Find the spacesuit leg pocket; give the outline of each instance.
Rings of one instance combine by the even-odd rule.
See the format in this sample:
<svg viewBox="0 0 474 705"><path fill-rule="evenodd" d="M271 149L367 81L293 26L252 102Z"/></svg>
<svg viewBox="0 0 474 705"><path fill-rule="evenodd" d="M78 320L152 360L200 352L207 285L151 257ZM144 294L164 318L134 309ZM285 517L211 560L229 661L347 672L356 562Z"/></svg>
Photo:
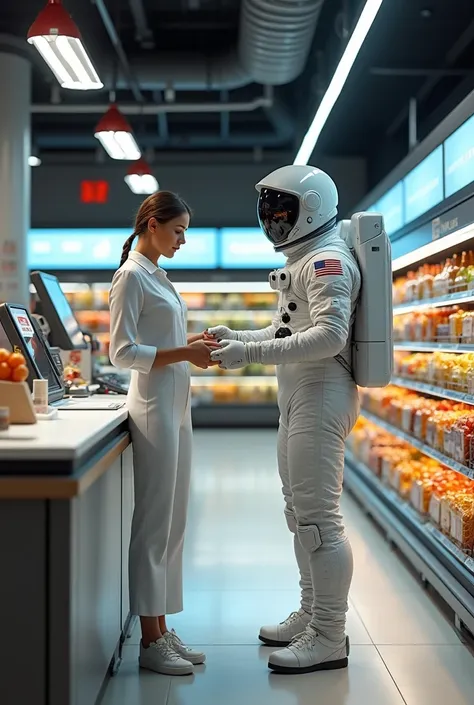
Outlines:
<svg viewBox="0 0 474 705"><path fill-rule="evenodd" d="M314 553L321 547L322 543L319 528L315 525L311 525L309 526L298 526L297 530L299 542L305 551L310 554Z"/></svg>

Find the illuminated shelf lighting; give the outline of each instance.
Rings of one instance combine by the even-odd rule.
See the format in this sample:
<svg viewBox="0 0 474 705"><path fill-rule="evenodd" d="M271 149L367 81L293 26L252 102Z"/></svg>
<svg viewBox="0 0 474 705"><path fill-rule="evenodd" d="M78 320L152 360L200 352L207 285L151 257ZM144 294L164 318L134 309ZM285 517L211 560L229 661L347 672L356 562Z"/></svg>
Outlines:
<svg viewBox="0 0 474 705"><path fill-rule="evenodd" d="M229 376L196 375L191 378L191 382L192 386L203 386L232 385L234 384L240 386L277 386L277 378L271 375L265 376L253 376L249 375L245 376L237 376L227 375Z"/></svg>
<svg viewBox="0 0 474 705"><path fill-rule="evenodd" d="M474 479L474 470L467 467L438 451L407 433L380 418L376 415L362 408L360 415L395 436L399 437L406 441L415 448L430 457L436 460L450 469L471 479Z"/></svg>
<svg viewBox="0 0 474 705"><path fill-rule="evenodd" d="M394 344L394 350L399 351L428 352L439 352L462 353L474 352L474 345L470 345L451 343L418 342L405 341L403 342L398 342Z"/></svg>
<svg viewBox="0 0 474 705"><path fill-rule="evenodd" d="M474 395L468 393L451 390L410 379L395 376L392 378L391 383L397 386L405 388L441 398L465 403L474 406Z"/></svg>
<svg viewBox="0 0 474 705"><path fill-rule="evenodd" d="M425 299L420 301L416 301L398 305L393 307L393 315L399 315L423 309L427 309L454 305L458 304L474 302L474 290L469 290L431 299Z"/></svg>

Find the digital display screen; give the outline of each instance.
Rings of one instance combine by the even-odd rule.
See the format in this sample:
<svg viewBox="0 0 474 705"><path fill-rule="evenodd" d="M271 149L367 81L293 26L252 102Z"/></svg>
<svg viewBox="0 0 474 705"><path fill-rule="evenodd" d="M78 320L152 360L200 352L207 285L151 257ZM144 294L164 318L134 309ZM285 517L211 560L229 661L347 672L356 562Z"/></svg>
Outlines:
<svg viewBox="0 0 474 705"><path fill-rule="evenodd" d="M445 169L444 173L445 181L445 194L447 198L470 183L474 181L474 116L469 119L448 138L444 143L445 155Z"/></svg>
<svg viewBox="0 0 474 705"><path fill-rule="evenodd" d="M106 270L118 268L124 242L130 235L130 229L33 229L29 232L27 256L30 270ZM173 259L164 259L159 263L166 269L212 269L217 267L217 231L213 229L190 228L186 234L186 243Z"/></svg>
<svg viewBox="0 0 474 705"><path fill-rule="evenodd" d="M29 352L44 379L48 379L49 390L56 389L60 389L56 374L54 370L50 359L46 351L43 341L39 338L25 309L10 307L9 310L19 334L24 344L25 349Z"/></svg>
<svg viewBox="0 0 474 705"><path fill-rule="evenodd" d="M270 269L284 266L286 259L282 253L276 253L271 243L264 235L260 228L223 228L221 232L221 267L227 269Z"/></svg>
<svg viewBox="0 0 474 705"><path fill-rule="evenodd" d="M443 148L442 145L436 149L406 176L404 180L404 191L405 217L406 223L414 220L431 209L443 200L444 194L443 163Z"/></svg>
<svg viewBox="0 0 474 705"><path fill-rule="evenodd" d="M41 281L47 293L60 321L65 329L67 334L75 348L82 348L87 345L81 330L75 316L65 295L57 279L46 275L41 277ZM50 326L52 326L52 322L49 320Z"/></svg>
<svg viewBox="0 0 474 705"><path fill-rule="evenodd" d="M219 265L218 261L217 242L217 229L191 228L185 233L186 243L175 255L172 259L161 258L160 263L164 270L173 269L216 269Z"/></svg>
<svg viewBox="0 0 474 705"><path fill-rule="evenodd" d="M381 197L377 203L369 210L381 213L384 219L385 232L390 235L396 232L405 225L403 195L403 182L399 182Z"/></svg>

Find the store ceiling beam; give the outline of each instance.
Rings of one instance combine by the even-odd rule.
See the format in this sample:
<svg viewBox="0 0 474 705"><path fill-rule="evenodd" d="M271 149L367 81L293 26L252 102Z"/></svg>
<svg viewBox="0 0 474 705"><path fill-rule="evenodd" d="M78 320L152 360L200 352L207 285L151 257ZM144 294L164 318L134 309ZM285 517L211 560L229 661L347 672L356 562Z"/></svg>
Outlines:
<svg viewBox="0 0 474 705"><path fill-rule="evenodd" d="M247 102L183 103L137 104L119 104L120 112L126 115L158 115L164 113L211 113L234 112L251 112L261 108L271 108L273 104L273 88L265 87L264 95ZM31 114L101 114L107 112L109 106L105 104L63 104L32 104L31 109Z"/></svg>
<svg viewBox="0 0 474 705"><path fill-rule="evenodd" d="M452 67L474 40L474 19L466 28L462 34L445 56L445 63L447 68ZM429 76L415 96L419 104L424 101L433 90L439 82L441 76ZM408 117L408 106L402 109L391 123L387 129L386 134L391 137L396 134Z"/></svg>
<svg viewBox="0 0 474 705"><path fill-rule="evenodd" d="M104 27L115 50L130 89L136 101L143 103L144 98L137 80L126 55L121 41L104 0L90 0L96 6L103 23Z"/></svg>

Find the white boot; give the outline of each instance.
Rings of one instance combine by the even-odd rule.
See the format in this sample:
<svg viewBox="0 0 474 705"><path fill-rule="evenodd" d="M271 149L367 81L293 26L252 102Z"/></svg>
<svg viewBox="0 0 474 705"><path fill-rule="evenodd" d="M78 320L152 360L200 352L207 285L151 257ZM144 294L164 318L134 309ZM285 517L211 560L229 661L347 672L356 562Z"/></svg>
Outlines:
<svg viewBox="0 0 474 705"><path fill-rule="evenodd" d="M311 620L311 615L302 609L297 612L291 613L288 618L278 625L266 626L262 627L260 631L259 638L265 645L272 646L287 646L298 635L305 631Z"/></svg>
<svg viewBox="0 0 474 705"><path fill-rule="evenodd" d="M182 658L171 646L168 640L163 637L156 641L151 643L147 649L140 642L140 648L139 663L140 667L166 675L180 675L178 676L191 675L194 673L194 667L190 662Z"/></svg>
<svg viewBox="0 0 474 705"><path fill-rule="evenodd" d="M199 665L204 663L206 659L204 652L199 652L190 648L183 643L174 630L165 633L164 638L168 641L170 645L177 653L180 656L194 665Z"/></svg>
<svg viewBox="0 0 474 705"><path fill-rule="evenodd" d="M335 642L316 632L312 627L308 627L305 632L296 637L288 648L276 651L270 656L268 665L271 670L283 674L296 674L327 670L335 670L347 667L350 648L348 637L344 637L341 641Z"/></svg>

